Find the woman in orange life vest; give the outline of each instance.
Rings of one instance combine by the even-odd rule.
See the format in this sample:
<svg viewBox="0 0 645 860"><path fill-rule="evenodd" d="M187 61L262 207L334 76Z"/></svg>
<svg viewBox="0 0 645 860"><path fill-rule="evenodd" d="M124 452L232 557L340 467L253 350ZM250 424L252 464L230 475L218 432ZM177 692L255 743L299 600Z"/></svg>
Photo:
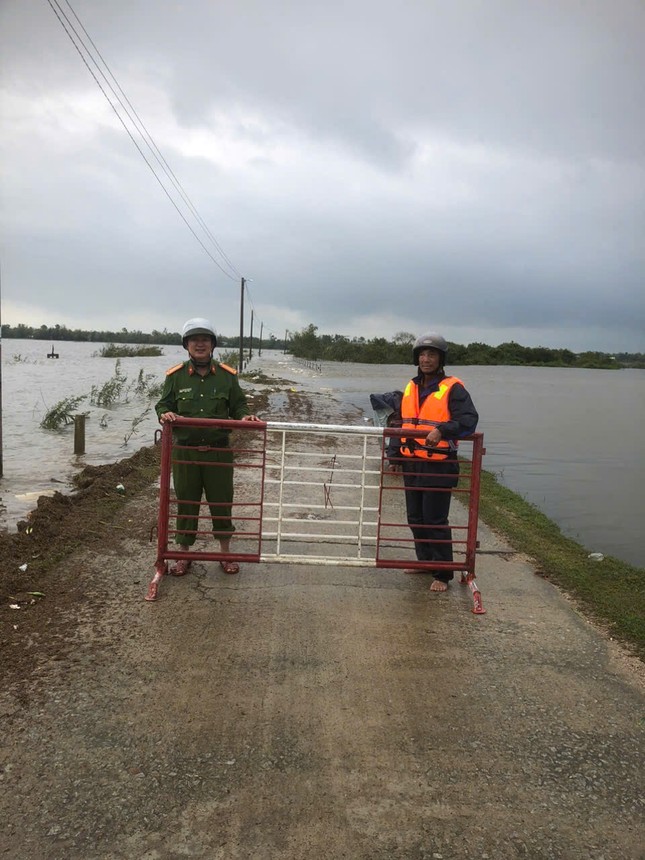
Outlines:
<svg viewBox="0 0 645 860"><path fill-rule="evenodd" d="M452 533L448 523L451 494L448 490L456 486L458 481L457 440L474 432L478 421L478 414L468 392L458 378L446 375L444 368L448 344L439 333L430 333L419 336L413 345L413 363L418 366L419 372L406 386L401 403L402 428L416 431L414 437L401 438L401 464L405 488L407 519L413 534L417 559L421 562L453 562ZM431 591L445 591L454 574L451 569L434 570Z"/></svg>

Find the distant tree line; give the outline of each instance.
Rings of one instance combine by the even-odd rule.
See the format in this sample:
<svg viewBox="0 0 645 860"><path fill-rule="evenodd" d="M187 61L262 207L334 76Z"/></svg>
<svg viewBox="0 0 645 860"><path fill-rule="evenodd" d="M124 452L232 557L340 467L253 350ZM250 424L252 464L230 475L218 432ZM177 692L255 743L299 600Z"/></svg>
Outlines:
<svg viewBox="0 0 645 860"><path fill-rule="evenodd" d="M22 324L14 326L2 324L2 338L32 339L56 342L63 341L120 343L153 344L181 344L181 337L179 333L169 332L165 329L161 332L153 330L149 335L138 330L132 332L123 327L120 331L94 331L79 329L70 329L63 325L46 326L34 327Z"/></svg>
<svg viewBox="0 0 645 860"><path fill-rule="evenodd" d="M526 347L514 342L503 343L497 346L491 346L478 342L462 345L448 341L448 364L453 365L516 365L613 369L623 367L645 368L645 354L618 353L614 355L596 351L575 353L567 349L553 349L545 347ZM311 324L299 332L290 333L288 347L290 353L305 360L316 361L324 360L347 362L386 364L411 364L415 334L399 331L390 342L384 338L351 338L341 335L318 335L316 326Z"/></svg>
<svg viewBox="0 0 645 860"><path fill-rule="evenodd" d="M120 343L135 344L181 345L181 333L173 332L153 330L149 333L123 328L119 331L95 331L79 329L70 329L63 325L33 327L22 324L14 326L3 324L1 329L3 338L31 339L55 342L62 341L95 342L116 344ZM229 337L218 333L218 346L232 348L239 347L239 336ZM284 348L284 343L271 336L262 340L262 348ZM258 348L258 339L254 337L254 349Z"/></svg>
<svg viewBox="0 0 645 860"><path fill-rule="evenodd" d="M258 338L253 338L253 345L245 339L244 350L251 348L256 352L262 349L282 349L304 360L388 364L411 364L412 350L415 334L400 331L390 340L383 338L352 338L342 335L319 335L317 326L311 324L297 332L287 332L286 340L278 340L273 334L259 342ZM555 349L544 347L526 347L511 341L494 347L477 341L464 346L449 341L449 365L508 365L592 368L645 368L645 355L641 353L623 353L609 354L598 351L575 353L567 349ZM63 325L33 327L22 324L14 326L4 324L2 328L2 338L33 339L55 342L67 341L140 344L181 345L181 333L153 330L150 334L123 328L119 331L94 331L68 328ZM229 337L218 333L218 348L239 349L239 336Z"/></svg>

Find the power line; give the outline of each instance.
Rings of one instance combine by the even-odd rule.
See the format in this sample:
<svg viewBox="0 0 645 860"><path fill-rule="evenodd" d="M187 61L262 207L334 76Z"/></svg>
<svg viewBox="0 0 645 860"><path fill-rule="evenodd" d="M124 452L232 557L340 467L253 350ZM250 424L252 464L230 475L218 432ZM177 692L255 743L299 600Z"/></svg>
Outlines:
<svg viewBox="0 0 645 860"><path fill-rule="evenodd" d="M245 283L245 289L248 301L249 304L254 315L257 317L256 311L250 291L248 284L249 284L250 279L244 279ZM260 323L262 327L264 324L261 320Z"/></svg>
<svg viewBox="0 0 645 860"><path fill-rule="evenodd" d="M249 284L250 279L245 279L246 293L248 300L252 310L255 311L254 305L253 302L248 284Z"/></svg>
<svg viewBox="0 0 645 860"><path fill-rule="evenodd" d="M69 2L65 1L120 92L122 93L130 109L124 103L104 73L90 50L57 0L47 0L62 27L139 153L175 209L204 251L226 277L236 281L241 275L225 253L203 220L158 148L149 132L128 99ZM141 148L89 63L88 58L94 66L119 105L129 119L155 159L180 195L191 213L196 219L234 275L227 271L211 253L192 227Z"/></svg>
<svg viewBox="0 0 645 860"><path fill-rule="evenodd" d="M209 257L227 277L233 280L240 278L243 285L242 302L245 287L253 315L255 311L254 305L249 293L248 280L243 278L238 270L222 248L195 207L179 180L159 149L148 129L117 80L101 53L69 1L64 1L113 82L113 86L90 49L70 19L57 0L48 0L49 5L98 86L148 167L166 195L184 222ZM117 103L134 127L139 136L151 154L204 232L209 238L219 254L234 274L227 272L208 250L174 200L153 166L137 142L118 110ZM113 102L87 60L91 62L114 98Z"/></svg>
<svg viewBox="0 0 645 860"><path fill-rule="evenodd" d="M65 0L72 13L122 96L136 118L135 126L137 122L143 132L144 139L164 171L173 184L192 213L196 218L222 257L228 264L237 277L241 277L241 274L224 251L202 218L170 166L156 144L143 121L121 87L101 53L77 15L69 0Z"/></svg>

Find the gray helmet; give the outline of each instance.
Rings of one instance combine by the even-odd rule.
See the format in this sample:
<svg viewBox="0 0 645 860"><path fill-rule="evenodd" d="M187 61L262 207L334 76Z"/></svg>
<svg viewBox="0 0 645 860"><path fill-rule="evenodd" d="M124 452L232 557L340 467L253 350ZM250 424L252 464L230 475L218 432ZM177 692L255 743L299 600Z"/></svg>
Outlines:
<svg viewBox="0 0 645 860"><path fill-rule="evenodd" d="M433 348L439 350L442 354L442 365L445 360L448 348L448 344L442 335L435 332L429 332L418 337L415 341L413 347L413 364L418 365L419 355L422 350L428 348Z"/></svg>
<svg viewBox="0 0 645 860"><path fill-rule="evenodd" d="M217 347L217 339L215 331L210 321L205 318L192 318L185 323L182 329L182 344L185 349L187 348L187 341L188 337L198 334L203 334L210 335L213 343L213 348Z"/></svg>

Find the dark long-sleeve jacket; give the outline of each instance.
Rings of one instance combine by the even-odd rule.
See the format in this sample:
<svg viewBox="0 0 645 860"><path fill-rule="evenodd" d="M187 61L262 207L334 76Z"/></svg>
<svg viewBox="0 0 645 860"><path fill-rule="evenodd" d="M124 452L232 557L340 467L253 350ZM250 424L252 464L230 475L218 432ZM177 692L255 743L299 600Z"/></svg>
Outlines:
<svg viewBox="0 0 645 860"><path fill-rule="evenodd" d="M469 393L461 383L456 383L451 387L448 403L451 420L439 423L438 427L444 439L460 439L475 432L479 417ZM378 423L382 426L401 427L401 414L400 410L403 391L393 391L381 395L371 394L370 399ZM427 396L438 390L440 382L445 378L445 374L438 375L423 389L423 375L419 374L411 381L419 387L419 405L421 405ZM395 459L400 456L400 438L389 436L386 448L386 456L390 459Z"/></svg>
<svg viewBox="0 0 645 860"><path fill-rule="evenodd" d="M452 386L450 390L448 404L450 416L450 420L437 424L443 439L458 439L469 435L475 432L478 423L479 417L470 395L461 382ZM420 407L428 396L438 390L441 382L447 374L438 375L424 389L423 384L423 375L419 374L411 381L419 387L419 403Z"/></svg>
<svg viewBox="0 0 645 860"><path fill-rule="evenodd" d="M213 360L208 374L202 377L195 369L189 360L167 371L164 387L160 398L155 407L158 416L170 411L183 417L239 420L250 413L245 395L241 387L235 371ZM180 427L174 430L176 440L181 444L219 444L226 443L229 434L225 431L212 429Z"/></svg>

